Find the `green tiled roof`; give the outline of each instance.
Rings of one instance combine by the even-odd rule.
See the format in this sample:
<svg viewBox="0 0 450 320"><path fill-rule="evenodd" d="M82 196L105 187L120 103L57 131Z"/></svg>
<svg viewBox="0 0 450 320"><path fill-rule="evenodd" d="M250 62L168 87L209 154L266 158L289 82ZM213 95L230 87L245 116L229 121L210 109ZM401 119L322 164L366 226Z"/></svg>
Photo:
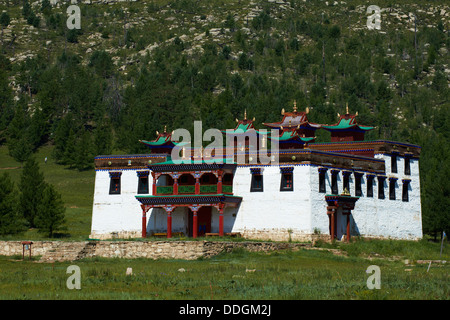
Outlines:
<svg viewBox="0 0 450 320"><path fill-rule="evenodd" d="M321 127L325 129L336 130L340 130L352 128L358 128L358 129L366 131L374 129L374 127L366 126L361 126L355 123L352 124L353 119L352 118L348 119L341 118L338 124L336 125L324 125Z"/></svg>
<svg viewBox="0 0 450 320"><path fill-rule="evenodd" d="M165 138L167 137L159 136L157 140L155 141L151 141L141 140L141 142L149 146L161 146L168 143L171 143L176 146L180 146L188 144L187 142L181 142L181 143L170 141L172 140Z"/></svg>
<svg viewBox="0 0 450 320"><path fill-rule="evenodd" d="M308 142L314 140L314 137L301 137L295 132L283 132L283 134L279 137L273 137L269 138L272 139L280 141L287 141L292 140L297 138L304 142Z"/></svg>

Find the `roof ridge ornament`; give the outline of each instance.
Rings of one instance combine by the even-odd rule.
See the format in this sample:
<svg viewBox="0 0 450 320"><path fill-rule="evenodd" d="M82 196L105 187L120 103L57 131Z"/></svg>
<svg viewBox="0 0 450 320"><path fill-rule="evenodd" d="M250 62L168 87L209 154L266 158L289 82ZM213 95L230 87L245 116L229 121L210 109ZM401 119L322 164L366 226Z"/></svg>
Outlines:
<svg viewBox="0 0 450 320"><path fill-rule="evenodd" d="M297 111L297 104L295 99L294 101L294 105L293 109L296 114Z"/></svg>

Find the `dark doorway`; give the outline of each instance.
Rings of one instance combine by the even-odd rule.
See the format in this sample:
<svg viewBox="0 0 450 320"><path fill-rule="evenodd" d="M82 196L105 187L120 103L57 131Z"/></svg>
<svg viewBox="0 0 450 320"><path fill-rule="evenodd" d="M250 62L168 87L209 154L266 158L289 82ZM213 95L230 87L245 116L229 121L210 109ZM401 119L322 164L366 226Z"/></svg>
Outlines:
<svg viewBox="0 0 450 320"><path fill-rule="evenodd" d="M198 210L197 217L197 236L200 237L205 236L205 233L210 233L211 231L211 221L212 207L202 207ZM188 235L189 237L193 237L193 213L189 208L188 215Z"/></svg>

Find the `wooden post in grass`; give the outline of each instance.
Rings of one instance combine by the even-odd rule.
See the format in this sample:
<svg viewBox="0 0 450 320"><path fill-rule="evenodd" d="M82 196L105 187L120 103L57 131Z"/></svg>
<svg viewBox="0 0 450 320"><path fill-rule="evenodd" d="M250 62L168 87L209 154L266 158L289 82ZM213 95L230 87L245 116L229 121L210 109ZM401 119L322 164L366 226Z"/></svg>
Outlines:
<svg viewBox="0 0 450 320"><path fill-rule="evenodd" d="M29 259L31 260L32 253L31 252L31 246L33 242L29 241L24 241L22 242L23 248L23 255L22 257L24 261L25 251L25 249L26 247L28 251L29 249Z"/></svg>

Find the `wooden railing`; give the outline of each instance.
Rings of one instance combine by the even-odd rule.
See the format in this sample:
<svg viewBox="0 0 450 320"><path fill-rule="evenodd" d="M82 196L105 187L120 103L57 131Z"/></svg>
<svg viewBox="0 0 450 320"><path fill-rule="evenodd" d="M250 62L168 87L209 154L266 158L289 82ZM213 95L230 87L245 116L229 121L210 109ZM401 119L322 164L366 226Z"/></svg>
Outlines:
<svg viewBox="0 0 450 320"><path fill-rule="evenodd" d="M213 185L200 185L200 194L217 194L217 185L215 184ZM178 194L195 194L195 185L178 185ZM156 195L173 195L173 186L156 186ZM233 189L232 185L222 185L222 193L231 194L233 193Z"/></svg>

